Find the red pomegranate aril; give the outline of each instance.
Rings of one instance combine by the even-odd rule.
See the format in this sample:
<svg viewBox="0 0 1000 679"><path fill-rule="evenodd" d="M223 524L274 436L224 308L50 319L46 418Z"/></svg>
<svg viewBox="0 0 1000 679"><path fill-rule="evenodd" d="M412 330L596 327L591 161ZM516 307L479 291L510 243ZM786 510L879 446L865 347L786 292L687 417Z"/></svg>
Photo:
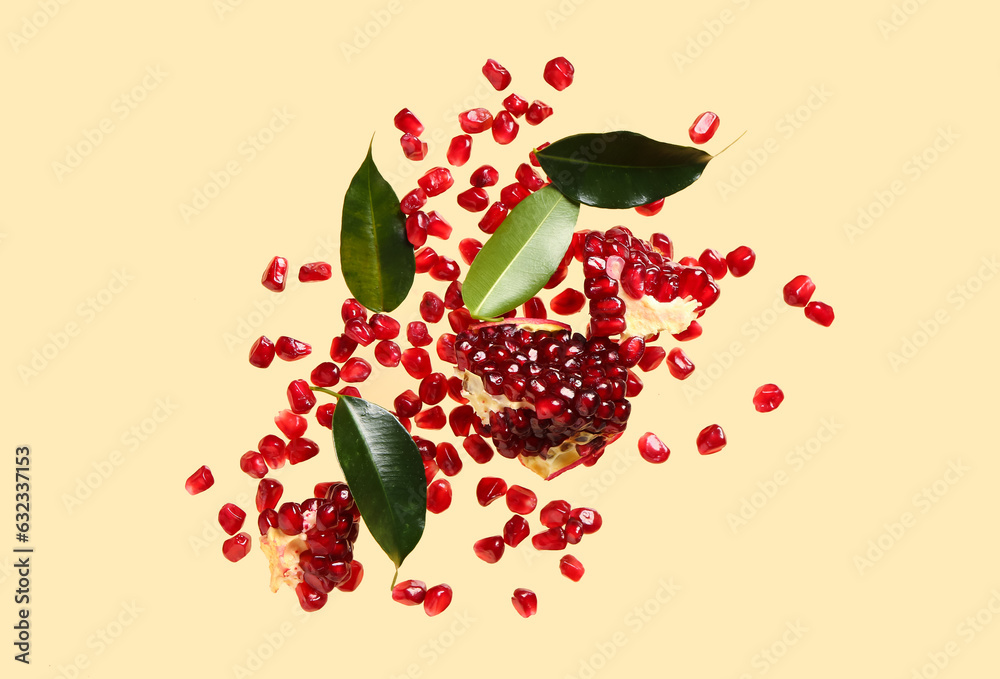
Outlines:
<svg viewBox="0 0 1000 679"><path fill-rule="evenodd" d="M539 297L532 297L525 302L523 309L525 318L540 319L546 319L546 311L544 303Z"/></svg>
<svg viewBox="0 0 1000 679"><path fill-rule="evenodd" d="M191 495L196 495L203 492L211 487L214 483L214 478L209 467L203 465L197 469L194 473L189 476L185 483L185 489Z"/></svg>
<svg viewBox="0 0 1000 679"><path fill-rule="evenodd" d="M505 98L502 103L503 107L508 111L516 118L520 117L526 113L529 107L529 102L516 94L512 93Z"/></svg>
<svg viewBox="0 0 1000 679"><path fill-rule="evenodd" d="M276 353L274 344L265 336L260 336L254 343L251 348L249 355L249 361L251 365L260 368L267 368L272 362Z"/></svg>
<svg viewBox="0 0 1000 679"><path fill-rule="evenodd" d="M689 129L689 137L693 143L699 144L703 144L711 140L719 126L719 118L715 113L708 111L699 115L692 124Z"/></svg>
<svg viewBox="0 0 1000 679"><path fill-rule="evenodd" d="M258 449L265 461L267 466L274 469L282 468L287 460L287 456L285 450L286 446L284 440L272 434L263 437L258 443Z"/></svg>
<svg viewBox="0 0 1000 679"><path fill-rule="evenodd" d="M348 338L361 345L367 347L376 339L373 331L366 321L359 318L355 318L348 321L345 325L345 334Z"/></svg>
<svg viewBox="0 0 1000 679"><path fill-rule="evenodd" d="M403 197L400 202L400 209L405 215L409 215L413 214L422 208L427 203L427 196L421 187L412 190Z"/></svg>
<svg viewBox="0 0 1000 679"><path fill-rule="evenodd" d="M462 272L456 261L448 257L441 255L438 260L431 269L429 273L433 279L441 281L456 281Z"/></svg>
<svg viewBox="0 0 1000 679"><path fill-rule="evenodd" d="M286 448L286 453L288 458L289 464L295 465L314 457L319 453L319 447L315 442L307 438L302 437L289 442Z"/></svg>
<svg viewBox="0 0 1000 679"><path fill-rule="evenodd" d="M452 601L453 595L452 588L446 584L439 584L427 590L423 604L425 613L432 617L438 615L446 610Z"/></svg>
<svg viewBox="0 0 1000 679"><path fill-rule="evenodd" d="M502 556L505 550L505 542L501 536L493 536L476 541L473 546L474 552L480 559L489 564L493 564L498 562Z"/></svg>
<svg viewBox="0 0 1000 679"><path fill-rule="evenodd" d="M417 136L423 133L424 127L413 113L407 108L402 108L394 117L394 124L396 128L402 132Z"/></svg>
<svg viewBox="0 0 1000 679"><path fill-rule="evenodd" d="M531 513L537 506L537 495L532 491L519 485L514 485L509 487L506 496L506 502L509 510L517 514L526 515Z"/></svg>
<svg viewBox="0 0 1000 679"><path fill-rule="evenodd" d="M433 481L428 485L427 492L427 510L435 514L439 514L446 510L450 507L452 500L452 488L448 479L439 479Z"/></svg>
<svg viewBox="0 0 1000 679"><path fill-rule="evenodd" d="M296 585L295 591L301 608L306 612L314 612L322 608L326 603L328 599L327 593L315 589L305 582L301 582Z"/></svg>
<svg viewBox="0 0 1000 679"><path fill-rule="evenodd" d="M445 167L438 166L433 168L427 172L417 180L418 184L428 198L439 195L455 184L453 177L449 169Z"/></svg>
<svg viewBox="0 0 1000 679"><path fill-rule="evenodd" d="M255 500L256 507L258 512L263 512L268 509L275 509L280 498L283 492L283 487L281 483L276 480L268 478L263 478L259 482Z"/></svg>
<svg viewBox="0 0 1000 679"><path fill-rule="evenodd" d="M297 503L293 502L285 502L277 509L278 519L278 528L287 535L297 535L303 531L304 524L301 506Z"/></svg>
<svg viewBox="0 0 1000 679"><path fill-rule="evenodd" d="M463 260L467 265L471 265L476 256L484 245L481 242L472 238L465 238L460 241L459 246L459 251Z"/></svg>
<svg viewBox="0 0 1000 679"><path fill-rule="evenodd" d="M343 334L334 338L331 343L330 356L333 361L340 363L344 362L353 354L359 343Z"/></svg>
<svg viewBox="0 0 1000 679"><path fill-rule="evenodd" d="M470 134L478 134L490 129L493 124L494 120L492 115L487 108L479 108L469 109L459 114L458 118L460 126L463 132Z"/></svg>
<svg viewBox="0 0 1000 679"><path fill-rule="evenodd" d="M829 327L834 320L834 312L831 306L822 302L810 302L805 306L804 311L806 318L824 327Z"/></svg>
<svg viewBox="0 0 1000 679"><path fill-rule="evenodd" d="M462 405L452 409L448 416L449 425L456 436L463 437L468 436L471 430L474 418L477 417L473 408L469 405Z"/></svg>
<svg viewBox="0 0 1000 679"><path fill-rule="evenodd" d="M447 419L443 409L439 406L435 406L429 409L424 410L414 416L414 422L417 427L430 430L440 430L446 425Z"/></svg>
<svg viewBox="0 0 1000 679"><path fill-rule="evenodd" d="M668 259L673 259L673 245L671 239L663 233L653 233L650 239L650 243L653 248Z"/></svg>
<svg viewBox="0 0 1000 679"><path fill-rule="evenodd" d="M565 549L567 542L565 532L562 527L552 527L540 533L535 534L532 538L532 546L538 550L552 550L552 551Z"/></svg>
<svg viewBox="0 0 1000 679"><path fill-rule="evenodd" d="M560 573L574 582L579 582L584 574L585 570L582 564L576 557L566 554L560 560Z"/></svg>
<svg viewBox="0 0 1000 679"><path fill-rule="evenodd" d="M700 431L697 437L697 447L700 454L705 455L716 453L722 449L727 443L725 434L722 428L718 424L714 424L706 427Z"/></svg>
<svg viewBox="0 0 1000 679"><path fill-rule="evenodd" d="M510 112L502 109L497 115L493 123L491 130L494 140L501 145L506 145L511 143L517 136L519 130L519 126Z"/></svg>
<svg viewBox="0 0 1000 679"><path fill-rule="evenodd" d="M414 442L422 459L427 460L433 460L436 455L436 445L431 441L419 436L412 436Z"/></svg>
<svg viewBox="0 0 1000 679"><path fill-rule="evenodd" d="M350 576L343 582L335 586L338 591L350 592L355 591L362 581L364 573L363 565L358 560L352 560L350 566Z"/></svg>
<svg viewBox="0 0 1000 679"><path fill-rule="evenodd" d="M413 606L422 604L426 595L426 585L423 581L410 579L403 581L395 585L392 590L392 599L397 602L409 606Z"/></svg>
<svg viewBox="0 0 1000 679"><path fill-rule="evenodd" d="M501 191L500 201L511 210L524 199L530 195L529 191L519 183L516 182L504 187Z"/></svg>
<svg viewBox="0 0 1000 679"><path fill-rule="evenodd" d="M784 398L783 392L777 385L769 383L761 386L756 389L753 400L756 411L764 413L773 411L780 405Z"/></svg>
<svg viewBox="0 0 1000 679"><path fill-rule="evenodd" d="M287 409L281 411L275 416L274 421L279 430L290 440L300 438L306 431L308 422L305 418L298 415Z"/></svg>
<svg viewBox="0 0 1000 679"><path fill-rule="evenodd" d="M471 314L468 309L462 308L449 312L448 315L449 325L456 334L467 329L472 322Z"/></svg>
<svg viewBox="0 0 1000 679"><path fill-rule="evenodd" d="M394 400L394 407L397 414L404 417L411 418L421 411L422 403L418 395L410 389L396 396Z"/></svg>
<svg viewBox="0 0 1000 679"><path fill-rule="evenodd" d="M645 372L649 372L659 366L663 360L666 354L666 350L661 347L647 345L641 358L638 363L638 367Z"/></svg>
<svg viewBox="0 0 1000 679"><path fill-rule="evenodd" d="M537 613L537 597L535 593L528 589L524 588L518 588L514 590L511 600L515 609L522 618L529 618Z"/></svg>
<svg viewBox="0 0 1000 679"><path fill-rule="evenodd" d="M428 146L426 142L422 142L418 137L409 133L404 133L400 139L400 145L406 158L413 161L419 161L424 159L428 151Z"/></svg>
<svg viewBox="0 0 1000 679"><path fill-rule="evenodd" d="M696 267L700 266L699 261L693 257L687 256L682 258L677 262L683 266L692 267Z"/></svg>
<svg viewBox="0 0 1000 679"><path fill-rule="evenodd" d="M448 378L448 394L451 399L460 404L466 404L470 401L462 395L463 384L462 379L456 376L452 376ZM451 346L450 363L456 363L454 352L454 346L455 336L449 333L439 337L438 344L440 348L441 337L450 338ZM439 357L441 357L441 352L439 348Z"/></svg>
<svg viewBox="0 0 1000 679"><path fill-rule="evenodd" d="M707 249L702 252L698 259L699 263L713 279L717 280L723 278L728 271L726 259L716 250L712 249Z"/></svg>
<svg viewBox="0 0 1000 679"><path fill-rule="evenodd" d="M428 323L437 323L442 319L445 311L445 306L443 301L439 296L432 292L425 292L422 297L419 307L419 311L422 319Z"/></svg>
<svg viewBox="0 0 1000 679"><path fill-rule="evenodd" d="M339 382L340 376L340 369L335 363L329 362L323 362L315 367L310 374L310 380L314 386L323 387L329 387L334 386Z"/></svg>
<svg viewBox="0 0 1000 679"><path fill-rule="evenodd" d="M392 340L399 336L400 324L394 319L383 313L376 313L369 320L369 324L372 329L375 339L382 340Z"/></svg>
<svg viewBox="0 0 1000 679"><path fill-rule="evenodd" d="M284 290L286 284L288 265L287 259L277 256L271 260L262 276L261 282L264 287L275 292L280 292Z"/></svg>
<svg viewBox="0 0 1000 679"><path fill-rule="evenodd" d="M427 234L436 238L443 240L447 240L451 235L453 231L452 225L445 220L437 211L433 210L428 213Z"/></svg>
<svg viewBox="0 0 1000 679"><path fill-rule="evenodd" d="M638 206L634 208L637 213L643 216L654 216L662 210L665 202L665 198L662 198L650 203Z"/></svg>
<svg viewBox="0 0 1000 679"><path fill-rule="evenodd" d="M695 367L693 363L682 349L676 347L671 349L667 357L667 366L669 371L673 377L680 380L684 380L694 371Z"/></svg>
<svg viewBox="0 0 1000 679"><path fill-rule="evenodd" d="M506 545L513 548L517 547L520 543L530 535L530 530L528 522L522 516L514 515L506 523L503 530L503 540Z"/></svg>
<svg viewBox="0 0 1000 679"><path fill-rule="evenodd" d="M641 457L645 460L649 462L658 464L664 462L669 458L670 452L669 448L653 433L647 432L640 437L638 443L638 449Z"/></svg>
<svg viewBox="0 0 1000 679"><path fill-rule="evenodd" d="M318 407L315 415L318 423L325 428L332 429L332 421L334 412L336 408L336 403L327 403Z"/></svg>
<svg viewBox="0 0 1000 679"><path fill-rule="evenodd" d="M500 91L504 90L511 83L511 75L508 70L493 59L488 59L482 68L483 73L495 90Z"/></svg>
<svg viewBox="0 0 1000 679"><path fill-rule="evenodd" d="M244 532L236 535L224 541L222 547L222 551L225 558L233 563L237 562L249 554L252 546L252 539L250 535Z"/></svg>
<svg viewBox="0 0 1000 679"><path fill-rule="evenodd" d="M239 532L242 527L246 517L246 513L239 507L232 503L226 503L220 510L218 516L218 522L225 532L230 535L234 535Z"/></svg>
<svg viewBox="0 0 1000 679"><path fill-rule="evenodd" d="M432 373L429 353L425 349L415 347L404 350L402 355L401 362L404 368L409 375L416 379L422 379Z"/></svg>
<svg viewBox="0 0 1000 679"><path fill-rule="evenodd" d="M564 500L555 500L546 504L540 511L539 517L542 525L551 528L564 526L568 520L571 507L570 503Z"/></svg>
<svg viewBox="0 0 1000 679"><path fill-rule="evenodd" d="M428 485L432 482L439 469L434 459L425 459L422 461L425 471L425 478Z"/></svg>
<svg viewBox="0 0 1000 679"><path fill-rule="evenodd" d="M571 288L567 288L552 298L549 303L550 308L554 313L562 315L570 315L579 312L583 307L586 302L586 298L583 293Z"/></svg>
<svg viewBox="0 0 1000 679"><path fill-rule="evenodd" d="M343 366L341 370L341 377L345 382L352 383L357 383L365 381L371 375L372 369L371 365L365 359L358 357L351 357Z"/></svg>
<svg viewBox="0 0 1000 679"><path fill-rule="evenodd" d="M529 163L535 167L540 167L540 163L537 158L535 151L540 151L549 146L552 142L544 142L535 148L533 151L529 152Z"/></svg>
<svg viewBox="0 0 1000 679"><path fill-rule="evenodd" d="M577 519L569 518L564 528L567 542L567 544L572 545L578 544L582 539L584 532L582 523Z"/></svg>
<svg viewBox="0 0 1000 679"><path fill-rule="evenodd" d="M805 307L809 302L816 289L815 285L807 275L798 275L783 286L783 296L784 300L789 306L798 307Z"/></svg>
<svg viewBox="0 0 1000 679"><path fill-rule="evenodd" d="M573 82L574 74L574 67L568 60L563 57L557 57L547 62L544 68L543 75L544 80L556 90L561 91L567 88Z"/></svg>
<svg viewBox="0 0 1000 679"><path fill-rule="evenodd" d="M342 319L345 323L353 319L358 318L367 322L367 311L363 305L354 298L347 298L343 303L341 309L341 315Z"/></svg>
<svg viewBox="0 0 1000 679"><path fill-rule="evenodd" d="M299 379L290 383L286 391L287 398L292 412L296 414L304 414L309 412L316 403L316 398L306 381Z"/></svg>
<svg viewBox="0 0 1000 679"><path fill-rule="evenodd" d="M429 345L433 341L425 323L421 321L413 321L408 324L406 333L408 342L415 347L421 347ZM421 314L425 319L429 316L438 320L442 317L444 312L442 303L439 315L434 300L430 300L426 315L424 312L423 302L421 305Z"/></svg>
<svg viewBox="0 0 1000 679"><path fill-rule="evenodd" d="M504 203L497 201L492 204L482 218L478 223L478 228L486 234L492 234L498 229L509 213L509 209Z"/></svg>
<svg viewBox="0 0 1000 679"><path fill-rule="evenodd" d="M263 455L257 451L247 451L241 458L240 463L240 467L242 471L253 478L259 479L266 476L268 469Z"/></svg>
<svg viewBox="0 0 1000 679"><path fill-rule="evenodd" d="M473 460L479 464L484 464L490 461L494 454L493 448L478 434L471 434L464 439L463 443L463 447Z"/></svg>
<svg viewBox="0 0 1000 679"><path fill-rule="evenodd" d="M406 235L409 242L415 249L423 246L427 239L427 227L429 220L425 212L417 211L407 216L405 222Z"/></svg>
<svg viewBox="0 0 1000 679"><path fill-rule="evenodd" d="M420 249L415 255L416 273L428 273L438 260L438 255L431 247L427 246Z"/></svg>
<svg viewBox="0 0 1000 679"><path fill-rule="evenodd" d="M735 249L726 255L726 261L729 270L734 277L742 277L749 273L752 269L755 262L756 256L753 250L746 246L740 246Z"/></svg>
<svg viewBox="0 0 1000 679"><path fill-rule="evenodd" d="M278 524L277 512L273 509L266 509L258 515L258 526L260 535L265 535L270 528L277 528Z"/></svg>
<svg viewBox="0 0 1000 679"><path fill-rule="evenodd" d="M374 357L379 364L386 367L395 367L399 365L401 357L401 350L397 343L390 340L382 340L374 347Z"/></svg>
<svg viewBox="0 0 1000 679"><path fill-rule="evenodd" d="M591 534L597 532L601 527L603 523L602 517L595 509L581 507L571 510L570 515L571 519L575 519L583 524L583 534Z"/></svg>
<svg viewBox="0 0 1000 679"><path fill-rule="evenodd" d="M703 332L703 328L698 321L692 321L689 325L687 329L671 336L678 341L689 341L697 338L701 336Z"/></svg>
<svg viewBox="0 0 1000 679"><path fill-rule="evenodd" d="M442 473L449 477L457 475L461 471L463 464L461 459L455 446L448 442L437 443L435 460Z"/></svg>
<svg viewBox="0 0 1000 679"><path fill-rule="evenodd" d="M493 167L489 165L483 165L476 169L470 176L470 184L475 188L483 188L495 186L499 180L499 172Z"/></svg>
<svg viewBox="0 0 1000 679"><path fill-rule="evenodd" d="M531 104L525 116L525 118L529 125L537 125L553 114L553 108L538 100L534 100Z"/></svg>
<svg viewBox="0 0 1000 679"><path fill-rule="evenodd" d="M300 282L313 282L329 280L332 276L333 269L329 263L323 262L316 262L303 265L299 268L298 278Z"/></svg>
<svg viewBox="0 0 1000 679"><path fill-rule="evenodd" d="M462 295L462 283L458 281L453 281L446 290L444 297L444 303L446 308L450 310L456 310L464 306L464 301Z"/></svg>
<svg viewBox="0 0 1000 679"><path fill-rule="evenodd" d="M644 354L646 345L643 337L639 336L634 336L626 339L620 343L618 351L622 367L630 368L636 365Z"/></svg>
<svg viewBox="0 0 1000 679"><path fill-rule="evenodd" d="M476 494L479 504L484 507L488 506L496 500L506 495L508 488L506 483L502 478L486 476L482 478L477 485Z"/></svg>
<svg viewBox="0 0 1000 679"><path fill-rule="evenodd" d="M457 167L463 166L469 159L471 154L472 141L472 137L466 134L455 136L451 141L447 153L447 159L450 164Z"/></svg>
<svg viewBox="0 0 1000 679"><path fill-rule="evenodd" d="M640 377L630 370L629 369L626 380L626 388L625 397L630 399L639 395L643 389L644 385Z"/></svg>
<svg viewBox="0 0 1000 679"><path fill-rule="evenodd" d="M610 317L606 318L593 318L589 326L591 334L595 336L609 336L622 333L626 328L626 320L622 317Z"/></svg>
<svg viewBox="0 0 1000 679"><path fill-rule="evenodd" d="M447 394L447 379L445 375L439 372L435 372L422 379L418 391L421 401L428 405L435 405L443 400Z"/></svg>
<svg viewBox="0 0 1000 679"><path fill-rule="evenodd" d="M344 396L350 396L360 398L361 395L358 389L352 386L341 388L337 393Z"/></svg>

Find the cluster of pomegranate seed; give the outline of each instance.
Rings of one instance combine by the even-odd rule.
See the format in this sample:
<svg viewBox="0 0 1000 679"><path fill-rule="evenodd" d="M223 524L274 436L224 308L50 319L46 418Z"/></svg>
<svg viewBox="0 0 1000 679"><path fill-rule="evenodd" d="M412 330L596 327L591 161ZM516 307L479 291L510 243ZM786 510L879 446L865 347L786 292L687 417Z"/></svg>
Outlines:
<svg viewBox="0 0 1000 679"><path fill-rule="evenodd" d="M425 583L421 580L409 579L396 584L392 589L391 595L393 600L407 606L418 606L422 604L426 614L432 617L438 615L448 608L453 598L453 590L449 585L441 583L428 589Z"/></svg>
<svg viewBox="0 0 1000 679"><path fill-rule="evenodd" d="M798 275L783 286L783 296L786 303L794 307L803 307L805 316L811 321L828 328L834 320L834 313L832 307L826 303L809 301L817 287L807 275Z"/></svg>

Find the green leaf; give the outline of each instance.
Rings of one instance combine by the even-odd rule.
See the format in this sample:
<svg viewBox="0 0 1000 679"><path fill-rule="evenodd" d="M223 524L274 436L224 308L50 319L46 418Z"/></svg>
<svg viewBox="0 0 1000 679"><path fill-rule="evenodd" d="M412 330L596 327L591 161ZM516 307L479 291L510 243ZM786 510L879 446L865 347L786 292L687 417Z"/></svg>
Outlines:
<svg viewBox="0 0 1000 679"><path fill-rule="evenodd" d="M500 315L522 304L542 289L558 266L570 245L580 206L550 186L541 189L522 200L509 214L474 259L462 287L463 299L473 318L488 319Z"/></svg>
<svg viewBox="0 0 1000 679"><path fill-rule="evenodd" d="M374 311L392 311L402 303L412 286L415 272L415 257L413 248L406 236L404 215L400 210L398 197L375 165L370 144L366 159L352 179L344 200L341 234L341 266L345 281L352 295L367 308Z"/></svg>
<svg viewBox="0 0 1000 679"><path fill-rule="evenodd" d="M555 187L569 198L587 205L604 208L629 208L647 204L682 190L697 180L713 156L695 148L663 143L628 130L600 134L588 133L566 137L535 153L537 159Z"/></svg>
<svg viewBox="0 0 1000 679"><path fill-rule="evenodd" d="M426 477L420 454L412 438L393 415L379 406L359 398L339 395L333 419L333 437L339 462L365 524L374 538L398 569L406 557L415 547L422 535L426 516Z"/></svg>

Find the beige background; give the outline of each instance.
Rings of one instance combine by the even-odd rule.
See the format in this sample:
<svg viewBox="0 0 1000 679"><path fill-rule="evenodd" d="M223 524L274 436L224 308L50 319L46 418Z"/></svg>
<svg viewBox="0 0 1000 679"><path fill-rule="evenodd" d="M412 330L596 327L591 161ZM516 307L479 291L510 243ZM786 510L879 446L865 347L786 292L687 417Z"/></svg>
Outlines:
<svg viewBox="0 0 1000 679"><path fill-rule="evenodd" d="M360 677L544 676L549 677L988 677L1000 666L1000 549L997 545L996 364L996 262L997 8L987 3L724 1L706 4L584 1L436 4L428 2L276 3L231 0L161 3L8 0L1 14L4 106L0 258L6 286L2 449L7 460L0 500L9 522L0 540L4 677L305 676L344 671ZM220 557L216 510L229 499L249 506L254 484L235 466L284 404L284 385L309 368L277 363L265 373L246 364L248 342L261 333L311 340L321 357L338 325L343 282L298 287L273 300L257 281L270 256L335 261L341 197L374 131L376 159L400 195L414 186L415 171L400 155L391 116L406 105L425 121L433 156L418 168L440 163L459 110L500 104L478 69L491 56L512 70L515 92L553 104L557 114L506 150L480 139L469 170L488 159L508 175L530 145L576 132L620 128L683 144L693 117L709 108L723 119L710 153L748 132L656 218L584 209L581 226L602 229L622 221L641 233L667 231L683 255L750 244L759 255L756 270L741 280L726 279L702 339L686 347L699 368L688 384L659 371L648 375L627 433L599 464L545 484L502 458L456 476L454 509L429 519L427 534L401 575L451 584L457 595L448 613L432 619L389 600L390 565L367 536L357 543L367 581L317 614L302 615L290 591L270 595L259 553L233 566ZM557 556L519 548L491 567L472 557L471 542L500 530L507 511L474 504L473 485L485 471L604 513L605 529L573 549L588 571L577 585L558 575ZM32 448L32 666L14 663L13 452L24 443ZM807 272L838 317L829 330L774 302L782 283ZM338 472L327 445L320 459L278 474L294 499ZM540 79L544 62L563 54L578 68L574 86L557 94ZM656 431L674 451L668 463L653 468L638 457L634 441L646 430ZM714 421L725 426L731 445L717 456L700 457L693 446L697 430ZM199 214L185 220L180 209L228 166L239 170ZM785 388L786 404L769 416L754 413L749 397L768 380ZM203 462L216 470L216 487L193 499L182 490L185 477ZM540 613L522 621L508 603L518 585L539 592ZM364 394L386 403L408 378L378 374ZM460 232L479 234L453 204L453 191L438 200ZM253 158L240 150L254 136L264 143ZM421 289L446 287L421 277ZM410 321L413 303L396 315Z"/></svg>

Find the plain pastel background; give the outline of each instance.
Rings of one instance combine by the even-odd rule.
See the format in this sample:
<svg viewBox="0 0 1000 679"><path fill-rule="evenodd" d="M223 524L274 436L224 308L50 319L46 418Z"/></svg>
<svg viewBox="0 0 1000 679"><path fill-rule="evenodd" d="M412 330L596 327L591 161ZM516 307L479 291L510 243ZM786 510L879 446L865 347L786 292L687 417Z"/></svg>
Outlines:
<svg viewBox="0 0 1000 679"><path fill-rule="evenodd" d="M496 3L191 1L153 4L121 1L8 0L0 13L4 125L0 129L0 260L5 281L4 366L0 535L0 674L12 677L252 676L499 677L520 673L540 677L988 677L1000 667L1000 548L997 544L996 341L998 292L996 215L998 7L979 2L771 2L653 3L560 0ZM272 595L259 551L235 565L221 559L215 513L226 500L250 506L254 485L235 465L284 405L284 385L309 367L278 362L265 372L246 364L248 343L261 333L310 340L321 358L338 323L343 281L292 287L276 300L257 281L271 256L335 262L342 195L375 132L375 158L400 195L442 157L463 108L501 105L478 69L491 56L511 69L514 92L552 104L556 115L503 149L481 137L457 183L482 162L495 162L507 180L530 146L576 132L627 129L681 144L695 115L710 108L723 120L709 153L747 132L655 218L585 208L580 226L668 232L682 255L752 245L758 266L744 279L726 278L701 340L685 346L698 368L688 383L650 372L625 436L595 465L546 483L500 457L481 470L467 458L451 511L429 518L425 537L400 575L454 586L454 604L437 619L389 600L391 565L367 536L357 544L367 575L361 589L306 617L288 590ZM557 556L519 547L493 567L474 559L472 541L499 532L508 512L474 504L473 487L484 472L602 511L606 526L571 550L588 569L576 585L558 574ZM14 449L31 445L31 666L14 663ZM825 330L777 301L781 285L799 272L811 275L838 318ZM406 105L426 123L431 157L416 166L402 159L391 117ZM339 473L325 438L319 459L276 474L296 500ZM561 54L577 66L573 87L556 93L540 78L545 61ZM639 459L634 442L645 431L657 431L674 453L655 468ZM774 414L754 413L750 395L765 381L781 384L788 398ZM693 447L697 430L716 421L731 441L718 455L701 457ZM363 390L385 404L409 382L404 374L381 372ZM185 477L203 462L216 470L216 487L192 499L182 490ZM539 592L540 613L524 621L510 608L510 592L521 585ZM454 190L436 201L462 235L476 236L475 220L454 206ZM184 218L181 207L214 180L223 185L198 214ZM413 319L413 298L395 316ZM421 276L418 289L446 287Z"/></svg>

